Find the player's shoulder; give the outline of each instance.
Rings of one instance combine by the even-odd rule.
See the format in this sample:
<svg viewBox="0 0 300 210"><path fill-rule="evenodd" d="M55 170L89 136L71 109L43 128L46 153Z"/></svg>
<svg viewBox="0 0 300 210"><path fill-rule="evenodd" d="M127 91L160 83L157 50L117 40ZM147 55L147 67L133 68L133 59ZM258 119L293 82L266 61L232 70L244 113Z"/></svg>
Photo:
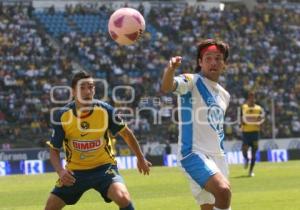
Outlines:
<svg viewBox="0 0 300 210"><path fill-rule="evenodd" d="M247 108L248 106L248 104L247 103L243 103L241 106L243 107L241 108Z"/></svg>
<svg viewBox="0 0 300 210"><path fill-rule="evenodd" d="M57 108L55 108L53 112L54 116L55 119L57 120L61 119L61 118L64 113L68 113L66 112L73 110L71 109L75 109L75 102L73 101L69 103L64 106Z"/></svg>
<svg viewBox="0 0 300 210"><path fill-rule="evenodd" d="M262 106L258 105L260 104L255 104L256 109L258 109L262 110L263 109Z"/></svg>
<svg viewBox="0 0 300 210"><path fill-rule="evenodd" d="M218 87L219 87L219 91L223 93L224 96L225 94L226 98L230 99L230 94L223 86L219 84Z"/></svg>
<svg viewBox="0 0 300 210"><path fill-rule="evenodd" d="M113 110L113 106L106 102L99 100L95 99L94 98L93 103L96 107L100 107L106 109L107 111L111 111Z"/></svg>
<svg viewBox="0 0 300 210"><path fill-rule="evenodd" d="M192 81L196 78L196 74L188 73L182 73L184 74L180 74L179 77L182 77L183 79L187 79L186 80L191 82Z"/></svg>
<svg viewBox="0 0 300 210"><path fill-rule="evenodd" d="M75 101L71 101L71 102L62 107L63 109L67 110L75 108Z"/></svg>

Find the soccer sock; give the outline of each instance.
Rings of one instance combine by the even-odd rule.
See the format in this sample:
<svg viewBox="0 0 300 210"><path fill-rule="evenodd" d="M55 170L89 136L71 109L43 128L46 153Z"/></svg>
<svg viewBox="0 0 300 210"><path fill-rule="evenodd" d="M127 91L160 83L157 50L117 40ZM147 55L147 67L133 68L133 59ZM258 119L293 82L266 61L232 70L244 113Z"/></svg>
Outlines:
<svg viewBox="0 0 300 210"><path fill-rule="evenodd" d="M127 207L123 208L120 208L120 210L134 210L133 204L131 202Z"/></svg>
<svg viewBox="0 0 300 210"><path fill-rule="evenodd" d="M250 166L250 173L254 171L253 170L256 160L256 155L255 157L256 153L256 150L255 149L251 149L254 150L252 152L252 156Z"/></svg>
<svg viewBox="0 0 300 210"><path fill-rule="evenodd" d="M231 210L231 207L224 209L219 209L221 208L214 207L213 210Z"/></svg>
<svg viewBox="0 0 300 210"><path fill-rule="evenodd" d="M247 163L249 161L247 153L247 150L244 150L243 148L242 153L244 158Z"/></svg>
<svg viewBox="0 0 300 210"><path fill-rule="evenodd" d="M251 160L250 171L252 172L255 164L255 160L256 162L255 158L252 158Z"/></svg>

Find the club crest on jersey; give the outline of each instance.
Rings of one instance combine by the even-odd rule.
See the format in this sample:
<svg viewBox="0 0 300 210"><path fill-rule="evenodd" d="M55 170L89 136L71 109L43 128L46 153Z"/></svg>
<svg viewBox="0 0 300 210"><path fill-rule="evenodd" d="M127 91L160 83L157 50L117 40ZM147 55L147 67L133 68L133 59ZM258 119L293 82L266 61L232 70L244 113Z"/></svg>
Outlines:
<svg viewBox="0 0 300 210"><path fill-rule="evenodd" d="M223 125L224 121L224 112L221 107L216 104L212 104L209 108L207 114L208 121L210 125L218 134L220 139L223 139L224 137Z"/></svg>
<svg viewBox="0 0 300 210"><path fill-rule="evenodd" d="M73 144L73 148L78 151L83 152L87 152L96 150L100 148L102 144L102 142L99 138L98 140L91 140L87 141L87 140L82 141L78 140L74 140L72 144Z"/></svg>
<svg viewBox="0 0 300 210"><path fill-rule="evenodd" d="M104 172L106 173L104 174L109 174L115 176L117 176L117 173L115 169L110 168Z"/></svg>
<svg viewBox="0 0 300 210"><path fill-rule="evenodd" d="M84 121L83 120L80 124L81 128L85 130L87 130L90 126L88 122Z"/></svg>

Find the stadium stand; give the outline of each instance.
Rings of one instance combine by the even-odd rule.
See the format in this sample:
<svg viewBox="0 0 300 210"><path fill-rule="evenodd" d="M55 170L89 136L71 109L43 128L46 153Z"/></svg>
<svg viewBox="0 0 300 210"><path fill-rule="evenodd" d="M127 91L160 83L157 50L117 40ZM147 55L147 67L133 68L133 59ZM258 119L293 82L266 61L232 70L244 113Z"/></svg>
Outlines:
<svg viewBox="0 0 300 210"><path fill-rule="evenodd" d="M254 10L250 10L241 4L226 4L225 10L213 9L207 11L202 8L180 3L175 4L155 2L151 4L150 10L146 13L142 4L137 8L145 15L147 26L146 32L138 44L124 48L117 45L107 35L107 21L113 10L105 6L95 7L79 4L75 6L67 5L64 11L57 11L53 6L43 11L31 11L34 9L26 6L1 6L0 11L0 126L0 143L5 147L26 147L43 146L45 141L50 135L49 116L51 107L55 106L50 99L50 90L55 85L67 85L74 69L72 64L76 63L82 68L90 71L98 78L107 79L110 88L119 85L131 85L135 90L135 100L128 106L142 109L140 118L133 121L129 124L143 143L152 142L177 142L177 131L175 123L170 123L173 107L177 105L174 95L163 96L159 89L161 74L171 55L183 55L184 61L179 72L192 72L195 67L195 43L199 37L220 37L231 44L231 53L227 74L220 80L231 93L231 102L226 121L235 121L239 116L237 109L244 100L246 92L251 88L256 90L258 102L266 109L266 121L263 125L262 138L272 138L271 104L273 99L276 113L276 137L300 137L300 113L299 109L300 95L300 80L298 76L300 71L300 17L299 8L287 5L278 7L274 4L257 4ZM230 123L225 128L228 140L240 138L239 126L235 123ZM56 99L64 99L66 93L58 90L55 94ZM154 123L156 113L163 119L161 124ZM154 108L155 112L147 111L147 107ZM113 104L118 107L125 104ZM123 95L130 97L127 92ZM114 103L110 97L109 102Z"/></svg>

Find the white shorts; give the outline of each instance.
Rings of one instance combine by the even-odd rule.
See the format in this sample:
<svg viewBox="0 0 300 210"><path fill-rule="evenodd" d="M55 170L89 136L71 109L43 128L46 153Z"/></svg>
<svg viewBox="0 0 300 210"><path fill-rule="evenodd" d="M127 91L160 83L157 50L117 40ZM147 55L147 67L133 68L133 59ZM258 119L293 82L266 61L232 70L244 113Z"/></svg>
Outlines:
<svg viewBox="0 0 300 210"><path fill-rule="evenodd" d="M205 184L211 176L218 172L222 173L227 178L229 173L227 161L225 160L225 156L217 156L205 155L199 152L195 153L192 153L180 161L180 165L185 173L189 179L192 193L194 197L199 205L208 204L214 204L215 200L214 196L209 192L204 189Z"/></svg>

